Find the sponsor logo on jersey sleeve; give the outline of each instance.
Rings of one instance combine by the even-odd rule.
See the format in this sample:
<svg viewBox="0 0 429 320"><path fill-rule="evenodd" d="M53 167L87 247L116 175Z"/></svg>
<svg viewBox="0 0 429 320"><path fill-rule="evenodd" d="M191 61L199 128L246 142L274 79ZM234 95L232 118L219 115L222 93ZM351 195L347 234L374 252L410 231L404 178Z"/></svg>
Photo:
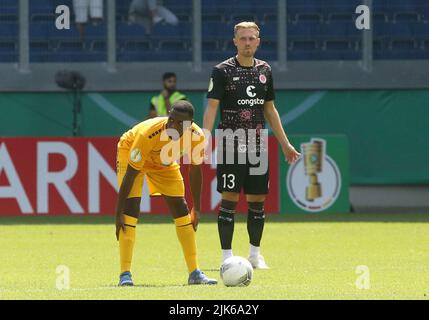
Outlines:
<svg viewBox="0 0 429 320"><path fill-rule="evenodd" d="M208 92L211 92L212 91L214 86L213 82L213 78L210 78L209 87L208 88Z"/></svg>
<svg viewBox="0 0 429 320"><path fill-rule="evenodd" d="M141 161L142 159L141 151L138 149L136 148L132 150L130 154L130 159L132 162L137 163Z"/></svg>

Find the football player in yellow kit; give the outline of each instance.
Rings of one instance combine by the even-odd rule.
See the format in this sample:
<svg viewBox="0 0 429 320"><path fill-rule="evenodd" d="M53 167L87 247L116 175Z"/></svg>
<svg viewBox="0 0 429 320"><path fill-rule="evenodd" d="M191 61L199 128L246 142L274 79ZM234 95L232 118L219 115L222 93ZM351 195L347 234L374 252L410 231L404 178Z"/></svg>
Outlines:
<svg viewBox="0 0 429 320"><path fill-rule="evenodd" d="M217 280L208 278L198 267L195 233L198 226L202 180L201 164L204 158L205 139L203 131L193 121L194 109L191 103L182 100L177 102L173 105L168 117L159 117L147 120L135 126L121 137L118 144L117 163L117 171L118 183L120 187L116 211L116 236L119 243L121 272L119 286L132 286L131 265L135 240L135 231L139 215L143 181L146 176L149 190L151 196L159 195L163 196L174 219L177 235L183 251L189 273L188 284L216 284ZM177 162L184 153L191 159L189 174L194 207L190 212L185 201L183 178L180 171L180 166Z"/></svg>

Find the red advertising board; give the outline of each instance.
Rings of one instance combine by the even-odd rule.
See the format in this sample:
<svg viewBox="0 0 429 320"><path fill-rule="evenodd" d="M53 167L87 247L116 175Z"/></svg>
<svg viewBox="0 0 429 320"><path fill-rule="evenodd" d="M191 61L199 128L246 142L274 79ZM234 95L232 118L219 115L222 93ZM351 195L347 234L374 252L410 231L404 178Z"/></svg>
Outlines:
<svg viewBox="0 0 429 320"><path fill-rule="evenodd" d="M91 215L95 214L110 215L114 213L117 195L117 186L115 169L117 137L78 138L0 138L0 216L15 215L51 215L82 214ZM270 193L266 202L266 212L275 213L279 212L279 171L277 142L270 136ZM220 195L216 190L216 171L214 165L204 164L203 169L202 213L217 211L220 199ZM150 198L144 188L142 198L141 211L153 214L166 214L168 209L161 198ZM191 208L192 204L187 174L187 166L183 165L181 170L185 180L187 202ZM242 212L247 209L242 196L237 211Z"/></svg>

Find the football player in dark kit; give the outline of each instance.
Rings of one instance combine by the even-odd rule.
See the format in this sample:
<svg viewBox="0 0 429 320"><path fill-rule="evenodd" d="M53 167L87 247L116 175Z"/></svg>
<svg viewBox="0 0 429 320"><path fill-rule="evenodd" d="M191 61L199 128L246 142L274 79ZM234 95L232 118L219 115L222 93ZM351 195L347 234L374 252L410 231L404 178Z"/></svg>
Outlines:
<svg viewBox="0 0 429 320"><path fill-rule="evenodd" d="M254 268L263 269L269 268L260 252L260 245L265 221L264 206L265 197L268 193L269 178L267 161L261 155L267 148L260 130L265 128L265 120L268 122L283 151L286 161L291 164L297 160L300 155L290 143L282 126L280 118L274 104L274 94L272 72L269 64L254 57L260 43L259 28L254 22L242 22L234 26L234 43L237 48L237 55L228 59L214 67L210 81L207 97L208 103L204 116L204 128L212 132L218 107L221 106L221 119L218 129L230 132L222 135L218 142L225 141L222 145L222 159L218 157L217 172L217 191L223 194L218 217L218 228L222 251L223 261L234 255L231 248L234 229L234 215L240 192L243 188L248 206L247 228L250 240L250 251L249 260ZM259 165L262 169L264 160L266 169L256 173L253 169ZM228 154L231 150L234 155L233 163L228 162ZM253 152L253 159L260 156L260 163L256 166L254 161L250 161ZM245 131L244 142L240 134L229 134ZM245 161L240 161L240 155L245 154Z"/></svg>

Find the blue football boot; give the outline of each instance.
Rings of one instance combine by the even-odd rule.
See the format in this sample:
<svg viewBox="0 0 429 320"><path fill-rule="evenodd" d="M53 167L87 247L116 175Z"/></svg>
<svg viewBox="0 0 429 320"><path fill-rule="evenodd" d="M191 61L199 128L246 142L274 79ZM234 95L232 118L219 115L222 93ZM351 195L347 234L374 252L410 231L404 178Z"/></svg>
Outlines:
<svg viewBox="0 0 429 320"><path fill-rule="evenodd" d="M213 285L217 284L217 280L215 279L208 278L201 270L197 269L196 270L195 270L189 275L188 282L189 285L197 285L202 284L209 285Z"/></svg>
<svg viewBox="0 0 429 320"><path fill-rule="evenodd" d="M120 278L118 286L132 286L134 285L132 280L132 276L130 272L127 271L120 274Z"/></svg>

